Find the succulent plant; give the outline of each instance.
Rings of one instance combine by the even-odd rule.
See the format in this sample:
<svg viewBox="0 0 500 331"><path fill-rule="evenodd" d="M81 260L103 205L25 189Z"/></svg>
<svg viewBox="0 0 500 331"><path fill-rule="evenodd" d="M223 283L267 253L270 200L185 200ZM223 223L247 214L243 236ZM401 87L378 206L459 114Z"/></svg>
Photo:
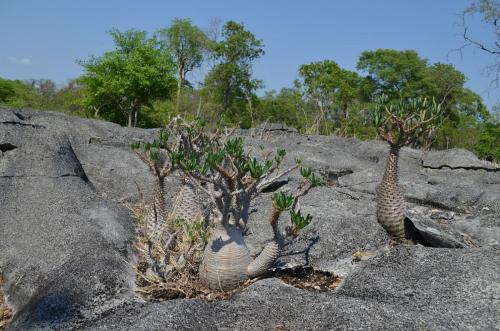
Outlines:
<svg viewBox="0 0 500 331"><path fill-rule="evenodd" d="M186 153L176 161L180 170L202 190L206 193L214 206L212 218L214 228L205 250L203 259L200 269L200 277L213 289L229 289L238 285L242 280L262 274L274 263L279 253L280 247L283 240L277 229L277 221L281 212L296 206L296 197L288 197L284 195L278 195L274 204L270 222L276 237L267 245L256 259L252 259L244 239L243 232L248 221L250 202L266 187L299 167L298 163L287 169L281 169L280 165L286 153L282 150L278 150L272 159L268 157L260 160L245 152L243 137L232 138L219 136L219 139L211 139L211 144L204 149L203 157L196 162L192 162L190 153ZM318 178L309 170L304 175L314 184L309 184L306 191L301 190L302 196L313 186L318 184ZM300 214L295 215L295 220L303 220L300 226L304 227L310 218L304 220ZM297 233L299 227L288 226L296 230L289 233ZM284 207L282 199L286 200Z"/></svg>
<svg viewBox="0 0 500 331"><path fill-rule="evenodd" d="M405 238L404 220L406 215L406 203L399 186L398 165L399 154L401 147L416 142L421 136L433 131L442 115L441 106L434 101L423 98L409 99L391 103L385 95L378 100L373 116L373 121L380 137L389 143L389 152L382 180L377 190L377 220L382 226L394 239L399 240Z"/></svg>
<svg viewBox="0 0 500 331"><path fill-rule="evenodd" d="M258 257L253 259L245 242L243 233L248 221L250 202L265 188L300 167L300 162L286 169L282 169L281 164L286 154L281 148L274 155L261 158L251 155L244 149L244 139L240 137L230 137L232 132L225 130L209 134L196 124L184 122L180 119L176 119L174 134L166 135L162 133L159 140L145 146L149 152L147 160L155 160L147 164L159 179L162 173L157 165L158 161L168 174L177 171L183 176L185 184L181 189L173 210L163 229L167 228L171 238L175 236L173 224L182 229L186 239L175 239L172 245L162 247L166 257L163 269L167 271L180 264L192 250L189 249L176 260L172 261L169 255L175 245L187 240L189 248L195 243L198 251L203 244L204 248L198 271L200 278L212 289L230 289L240 284L243 280L263 274L273 265L286 238L294 236L312 220L310 215L303 217L297 207L297 201L313 187L321 184L321 180L313 173L312 169L302 167L300 171L305 180L294 196L280 193L274 195L270 221L274 234L273 240L266 245ZM200 215L201 203L196 191L203 192L210 201L211 210L209 223L198 223L194 220ZM290 211L290 220L284 233L280 233L278 226L278 218L283 211ZM156 211L156 203L153 198L152 205Z"/></svg>

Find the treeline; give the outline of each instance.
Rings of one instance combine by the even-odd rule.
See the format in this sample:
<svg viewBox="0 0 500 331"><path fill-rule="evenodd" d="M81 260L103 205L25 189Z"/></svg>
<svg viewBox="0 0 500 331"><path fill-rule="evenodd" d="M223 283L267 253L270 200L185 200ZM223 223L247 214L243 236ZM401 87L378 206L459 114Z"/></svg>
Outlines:
<svg viewBox="0 0 500 331"><path fill-rule="evenodd" d="M412 50L401 51L386 49L365 51L359 57L356 71L345 70L332 60L324 60L301 65L292 86L258 95L257 91L264 89L264 82L254 77L252 69L254 61L265 54L263 42L257 38L241 24L231 21L206 33L186 19L175 19L169 27L157 31L149 37L145 31L109 31L115 43L115 49L100 56L78 61L84 68L84 74L60 89L50 80L13 81L0 78L0 103L15 107L54 110L91 118L99 118L130 126L151 127L164 126L173 115L181 114L189 118L203 118L210 126L227 125L248 128L264 122L275 122L294 127L305 133L323 134L372 139L377 135L371 120L375 102L382 94L394 100L424 97L435 100L443 109L443 116L437 129L419 142L420 147L441 149L459 147L468 149L485 159L500 161L500 112L497 106L489 113L480 96L464 86L466 77L451 65L442 63L430 63ZM195 70L207 72L201 83L189 80L190 74Z"/></svg>

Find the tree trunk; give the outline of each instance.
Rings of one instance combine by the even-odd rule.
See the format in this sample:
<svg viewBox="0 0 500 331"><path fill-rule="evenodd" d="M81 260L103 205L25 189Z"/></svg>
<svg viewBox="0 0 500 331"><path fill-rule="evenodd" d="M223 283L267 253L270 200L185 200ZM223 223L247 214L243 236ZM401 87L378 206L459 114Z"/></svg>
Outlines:
<svg viewBox="0 0 500 331"><path fill-rule="evenodd" d="M131 106L128 111L128 123L127 125L128 127L132 127L133 115L134 110L133 109Z"/></svg>
<svg viewBox="0 0 500 331"><path fill-rule="evenodd" d="M179 113L180 101L181 92L182 86L184 79L183 67L181 66L180 66L178 74L177 90L176 95L176 111L177 115Z"/></svg>
<svg viewBox="0 0 500 331"><path fill-rule="evenodd" d="M202 97L200 93L199 98L199 102L196 115L199 118L200 117L202 104Z"/></svg>
<svg viewBox="0 0 500 331"><path fill-rule="evenodd" d="M138 112L138 108L134 109L134 121L133 126L136 127L137 127Z"/></svg>
<svg viewBox="0 0 500 331"><path fill-rule="evenodd" d="M384 175L377 191L377 220L388 233L396 239L402 239L405 237L404 222L406 211L406 204L404 198L401 193L399 185L398 166L398 159L400 147L398 146L391 145L388 157L386 163Z"/></svg>
<svg viewBox="0 0 500 331"><path fill-rule="evenodd" d="M223 107L224 111L227 111L229 107L229 98L230 90L231 88L230 83L227 83L225 87L223 98Z"/></svg>
<svg viewBox="0 0 500 331"><path fill-rule="evenodd" d="M249 108L251 118L251 122L250 127L253 127L254 123L253 109L252 105L251 96L247 95L246 96Z"/></svg>

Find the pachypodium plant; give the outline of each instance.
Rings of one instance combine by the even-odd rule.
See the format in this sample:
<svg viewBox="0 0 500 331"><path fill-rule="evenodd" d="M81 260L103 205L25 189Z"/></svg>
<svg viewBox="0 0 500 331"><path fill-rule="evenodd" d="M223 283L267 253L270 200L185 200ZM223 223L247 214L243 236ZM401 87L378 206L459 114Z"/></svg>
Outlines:
<svg viewBox="0 0 500 331"><path fill-rule="evenodd" d="M168 228L169 238L174 238L174 244L168 238L160 251L165 255L163 269L168 272L186 260L186 256L173 261L169 256L179 242L175 237L175 229L182 228L187 235L185 241L202 243L203 247L196 245L195 251L203 250L197 269L199 277L213 290L226 290L236 287L244 280L262 275L274 264L284 243L298 234L300 230L309 224L313 218L309 215L303 216L297 207L299 198L308 193L310 189L321 184L321 180L310 168L302 167L300 161L296 161L294 165L286 168L282 167L282 162L287 153L281 149L260 158L252 155L244 149L244 139L240 137L230 138L230 133L226 131L218 131L212 134L204 133L202 128L193 124L184 124L173 140L165 133L160 134L159 143L153 142L151 146L145 145L149 158L142 157L146 160L152 159L159 162L157 167L155 162L149 167L157 174L162 174L160 167L167 174L177 171L189 185L189 192L193 192L195 188L199 191L204 192L211 205L209 221L203 222L186 220L193 215L188 212L175 219L168 218L162 229ZM267 187L299 168L303 181L294 195L281 192L274 194L270 222L274 235L273 240L266 245L258 257L253 259L245 242L243 233L247 226L251 201ZM290 219L283 232L279 230L278 221L283 211L289 211ZM181 214L174 205L174 212L177 216Z"/></svg>
<svg viewBox="0 0 500 331"><path fill-rule="evenodd" d="M303 170L305 182L294 196L289 196L282 193L274 196L270 222L275 235L273 240L267 244L256 260L252 258L244 240L243 231L247 225L251 201L265 188L300 167L299 162L286 169L281 168L282 161L286 154L285 150L278 150L273 157L268 156L260 160L245 151L243 138L230 138L224 140L212 139L210 145L206 147L202 158L198 160L186 150L183 155L177 155L174 164L208 196L212 203L211 234L205 249L199 272L201 278L210 288L226 290L236 287L244 280L261 275L269 269L275 261L286 236L295 234L311 220L310 216L303 217L296 208L298 198L306 194L312 187L320 184L318 177L309 169ZM293 213L292 224L288 226L285 236L278 231L278 220L281 212L289 209Z"/></svg>
<svg viewBox="0 0 500 331"><path fill-rule="evenodd" d="M160 229L166 227L167 231L171 232L173 228L173 222L168 221L168 215L165 204L165 178L173 173L177 169L168 161L163 152L163 146L167 143L168 137L167 133L162 130L159 135L159 138L151 142L142 143L138 142L134 142L131 146L134 152L148 167L154 178L154 185L152 197L150 202L147 206L144 218L145 233L148 238L159 234Z"/></svg>
<svg viewBox="0 0 500 331"><path fill-rule="evenodd" d="M400 100L393 102L389 101L387 96L382 96L377 103L373 115L373 122L378 132L379 136L389 144L389 152L382 180L377 190L377 220L389 234L396 240L400 240L406 238L404 223L406 212L406 203L399 186L398 163L399 154L401 147L414 143L422 137L434 131L442 116L442 108L436 101L425 98L419 98Z"/></svg>

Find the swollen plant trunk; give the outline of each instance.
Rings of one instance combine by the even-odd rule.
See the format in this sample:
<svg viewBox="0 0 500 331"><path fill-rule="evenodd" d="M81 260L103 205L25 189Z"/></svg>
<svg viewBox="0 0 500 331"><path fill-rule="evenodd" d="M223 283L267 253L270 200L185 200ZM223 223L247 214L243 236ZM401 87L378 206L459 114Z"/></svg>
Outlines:
<svg viewBox="0 0 500 331"><path fill-rule="evenodd" d="M391 145L388 157L386 163L384 175L377 191L377 220L388 233L390 235L396 239L402 239L405 237L404 222L406 211L406 204L399 187L398 165L398 161L400 146Z"/></svg>
<svg viewBox="0 0 500 331"><path fill-rule="evenodd" d="M257 258L253 260L247 247L240 228L233 226L223 226L220 222L215 229L205 249L203 260L200 266L200 277L212 290L229 290L235 288L249 278L256 277L263 274L273 265L279 254L279 246L274 240L268 244Z"/></svg>
<svg viewBox="0 0 500 331"><path fill-rule="evenodd" d="M165 203L164 188L164 178L157 178L153 192L153 195L150 204L147 206L145 218L146 232L147 237L152 239L158 236L161 236L164 231L171 232L172 228L171 224L167 224L168 221Z"/></svg>
<svg viewBox="0 0 500 331"><path fill-rule="evenodd" d="M204 213L200 199L199 195L193 183L187 180L182 187L177 195L174 205L173 210L174 217L175 219L179 218L191 223L199 219L203 219Z"/></svg>

